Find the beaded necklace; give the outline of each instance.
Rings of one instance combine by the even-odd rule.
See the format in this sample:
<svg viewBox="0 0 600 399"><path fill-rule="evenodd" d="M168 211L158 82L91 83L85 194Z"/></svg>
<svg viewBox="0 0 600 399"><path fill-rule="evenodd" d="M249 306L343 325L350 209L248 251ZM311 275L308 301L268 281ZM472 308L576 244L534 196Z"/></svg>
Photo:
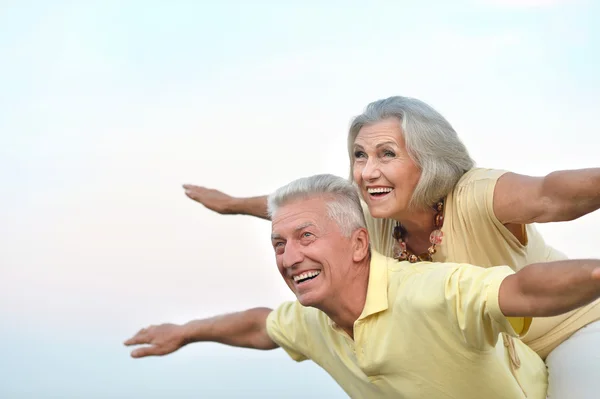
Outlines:
<svg viewBox="0 0 600 399"><path fill-rule="evenodd" d="M443 233L441 229L444 219L443 213L444 207L444 199L440 199L432 208L437 212L434 216L434 229L431 233L429 239L431 245L425 253L417 255L408 251L407 246L407 238L406 240L407 230L400 222L396 222L392 235L395 240L393 251L393 257L399 261L403 261L407 260L411 263L415 263L421 261L432 261L432 255L436 253L436 245L441 244L443 237Z"/></svg>

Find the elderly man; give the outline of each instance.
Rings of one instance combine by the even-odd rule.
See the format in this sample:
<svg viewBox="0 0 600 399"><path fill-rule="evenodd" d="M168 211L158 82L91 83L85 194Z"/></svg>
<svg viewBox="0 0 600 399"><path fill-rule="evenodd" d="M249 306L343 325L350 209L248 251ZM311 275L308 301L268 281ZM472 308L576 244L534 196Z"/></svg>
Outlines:
<svg viewBox="0 0 600 399"><path fill-rule="evenodd" d="M371 250L360 201L355 189L344 179L329 175L320 175L297 180L278 190L269 197L269 208L272 219L272 242L280 274L298 299L294 302L284 303L276 309L258 308L180 325L165 324L144 329L127 341L126 345L150 344L132 351L132 357L168 354L191 342L212 341L235 346L262 349L284 348L295 361L311 359L327 371L352 398L545 398L547 383L546 369L542 360L516 337L527 332L532 317L556 315L581 306L600 296L600 260L573 260L530 265L516 273L507 267L482 268L463 264L439 263L422 263L417 266L387 258Z"/></svg>

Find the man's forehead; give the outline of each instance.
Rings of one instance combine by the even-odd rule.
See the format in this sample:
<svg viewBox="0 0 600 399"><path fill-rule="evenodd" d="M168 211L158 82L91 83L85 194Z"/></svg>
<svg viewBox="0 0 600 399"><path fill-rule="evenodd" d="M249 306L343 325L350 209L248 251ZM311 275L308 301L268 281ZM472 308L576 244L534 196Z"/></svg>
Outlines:
<svg viewBox="0 0 600 399"><path fill-rule="evenodd" d="M285 228L281 229L276 229L274 226L271 236L273 239L278 238L282 238L283 234L287 234L296 232L301 231L308 228L312 228L319 229L318 225L316 223L309 221L295 225L286 226Z"/></svg>
<svg viewBox="0 0 600 399"><path fill-rule="evenodd" d="M310 226L319 227L323 223L319 214L314 212L306 211L307 212L302 212L274 215L272 223L272 228L273 232L281 230L299 230Z"/></svg>
<svg viewBox="0 0 600 399"><path fill-rule="evenodd" d="M304 200L306 201L296 201L281 207L273 216L272 221L272 232L279 234L289 231L296 231L310 226L320 228L328 220L326 210L325 203L321 201Z"/></svg>

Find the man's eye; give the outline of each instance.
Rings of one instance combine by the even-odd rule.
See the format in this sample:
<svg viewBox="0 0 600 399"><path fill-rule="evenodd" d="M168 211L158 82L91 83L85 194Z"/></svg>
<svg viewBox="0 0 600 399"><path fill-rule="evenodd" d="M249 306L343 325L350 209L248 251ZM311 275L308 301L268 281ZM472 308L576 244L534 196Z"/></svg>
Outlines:
<svg viewBox="0 0 600 399"><path fill-rule="evenodd" d="M313 234L309 232L304 232L302 235L303 238L307 238L313 236Z"/></svg>

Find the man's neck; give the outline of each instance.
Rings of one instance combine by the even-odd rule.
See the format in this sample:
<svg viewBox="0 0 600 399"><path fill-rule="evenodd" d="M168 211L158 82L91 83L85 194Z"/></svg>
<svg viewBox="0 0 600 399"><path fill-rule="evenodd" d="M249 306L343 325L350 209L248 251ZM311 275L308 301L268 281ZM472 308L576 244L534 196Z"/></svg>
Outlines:
<svg viewBox="0 0 600 399"><path fill-rule="evenodd" d="M368 257L364 264L357 268L357 274L348 277L344 284L343 290L339 292L320 308L337 326L345 331L353 340L354 337L353 332L354 323L361 315L365 306L369 281L370 261L370 257Z"/></svg>

